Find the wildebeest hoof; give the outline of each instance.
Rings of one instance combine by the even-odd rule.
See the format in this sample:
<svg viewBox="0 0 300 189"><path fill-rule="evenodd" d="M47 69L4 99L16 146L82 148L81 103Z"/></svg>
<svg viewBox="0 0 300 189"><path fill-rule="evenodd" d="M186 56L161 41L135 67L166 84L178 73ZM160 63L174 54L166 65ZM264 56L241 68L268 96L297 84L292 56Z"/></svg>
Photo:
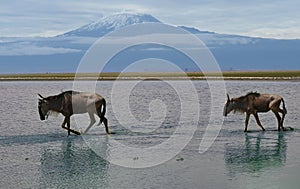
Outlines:
<svg viewBox="0 0 300 189"><path fill-rule="evenodd" d="M117 134L114 132L109 132L105 134L107 134L109 136L113 134Z"/></svg>

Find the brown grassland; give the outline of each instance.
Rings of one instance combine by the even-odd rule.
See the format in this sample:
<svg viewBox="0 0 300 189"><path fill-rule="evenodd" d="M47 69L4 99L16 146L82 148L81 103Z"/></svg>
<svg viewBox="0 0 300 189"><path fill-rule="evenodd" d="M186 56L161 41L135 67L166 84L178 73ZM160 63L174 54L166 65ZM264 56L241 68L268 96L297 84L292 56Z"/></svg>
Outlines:
<svg viewBox="0 0 300 189"><path fill-rule="evenodd" d="M114 80L118 79L123 80L146 79L152 80L159 79L192 79L197 80L214 79L218 80L222 79L229 80L300 80L300 70L296 70L294 71L226 71L221 73L213 72L204 73L200 72L186 72L188 73L180 72L132 72L120 73L116 72L96 73L44 73L22 74L0 74L0 81L29 80L75 80L73 79L82 80Z"/></svg>

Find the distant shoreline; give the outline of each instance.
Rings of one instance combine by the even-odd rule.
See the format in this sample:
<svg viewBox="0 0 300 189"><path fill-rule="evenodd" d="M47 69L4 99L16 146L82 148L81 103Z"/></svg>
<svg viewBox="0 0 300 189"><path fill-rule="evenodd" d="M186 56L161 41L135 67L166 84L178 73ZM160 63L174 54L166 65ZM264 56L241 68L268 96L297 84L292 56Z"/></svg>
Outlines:
<svg viewBox="0 0 300 189"><path fill-rule="evenodd" d="M175 72L158 72L154 73L148 72L136 72L120 73L116 72L96 73L81 73L77 74L73 73L45 73L23 74L0 74L0 81L71 81L75 79L78 80L87 80L85 81L94 80L189 80L229 80L259 80L282 81L291 80L300 81L300 70L293 71L226 71L221 74L214 72L205 73L199 72L189 72L185 73Z"/></svg>

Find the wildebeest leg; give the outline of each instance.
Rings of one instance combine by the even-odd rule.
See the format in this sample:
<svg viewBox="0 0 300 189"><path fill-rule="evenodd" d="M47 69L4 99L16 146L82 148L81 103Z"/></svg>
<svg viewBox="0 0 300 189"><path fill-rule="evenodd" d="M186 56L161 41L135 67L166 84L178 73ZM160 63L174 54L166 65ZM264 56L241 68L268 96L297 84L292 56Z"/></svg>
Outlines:
<svg viewBox="0 0 300 189"><path fill-rule="evenodd" d="M273 112L275 115L277 119L278 123L278 130L279 132L281 127L284 131L283 125L282 127L281 123L281 119L282 120L278 112L274 111Z"/></svg>
<svg viewBox="0 0 300 189"><path fill-rule="evenodd" d="M254 116L258 125L262 128L263 131L265 131L265 130L260 121L257 113L254 113Z"/></svg>
<svg viewBox="0 0 300 189"><path fill-rule="evenodd" d="M249 124L249 119L251 114L248 114L247 112L245 122L245 127L244 132L247 132L248 122Z"/></svg>
<svg viewBox="0 0 300 189"><path fill-rule="evenodd" d="M108 122L107 117L106 119L103 115L102 119L100 113L98 113L98 115L100 119L99 123L97 124L100 125L103 121L103 123L105 127L106 133L109 134L110 134L108 127Z"/></svg>
<svg viewBox="0 0 300 189"><path fill-rule="evenodd" d="M100 119L97 125L98 126L100 126L103 121L101 117L101 111L99 110L97 110L97 114Z"/></svg>
<svg viewBox="0 0 300 189"><path fill-rule="evenodd" d="M70 117L66 117L67 119L67 124L68 136L70 135Z"/></svg>
<svg viewBox="0 0 300 189"><path fill-rule="evenodd" d="M107 134L110 134L108 127L108 120L104 117L103 116L103 121L106 131Z"/></svg>
<svg viewBox="0 0 300 189"><path fill-rule="evenodd" d="M98 122L98 127L103 121L103 123L105 127L106 133L109 134L110 134L108 127L108 122L107 118L103 117L105 116L101 114L104 112L101 112L101 105L97 110L97 114L100 119L99 124Z"/></svg>
<svg viewBox="0 0 300 189"><path fill-rule="evenodd" d="M279 132L281 127L284 132L285 128L283 127L283 123L285 116L286 112L287 114L283 99L281 101L277 101L270 105L271 110L272 110L276 117L278 121L278 130ZM283 102L283 108L285 109L281 109L280 107L280 103ZM282 114L282 117L280 117L279 112Z"/></svg>
<svg viewBox="0 0 300 189"><path fill-rule="evenodd" d="M103 117L102 116L102 120L101 118L98 124L99 126L103 121L103 123L105 127L106 133L109 134L110 134L108 127L108 122L107 118Z"/></svg>
<svg viewBox="0 0 300 189"><path fill-rule="evenodd" d="M285 130L287 129L283 127L283 125L284 119L286 114L285 114L283 111L281 120L280 124L283 130Z"/></svg>
<svg viewBox="0 0 300 189"><path fill-rule="evenodd" d="M90 123L86 130L85 129L84 133L88 132L89 129L93 126L96 121L94 115L95 114L90 112L88 113L90 118Z"/></svg>
<svg viewBox="0 0 300 189"><path fill-rule="evenodd" d="M103 117L102 116L102 120L100 117L100 120L98 124L97 123L98 127L103 121L103 123L105 127L106 133L109 134L110 134L108 127L108 122L107 118Z"/></svg>
<svg viewBox="0 0 300 189"><path fill-rule="evenodd" d="M62 128L67 130L67 127L66 129L65 125L67 122L67 117L65 117L63 122L61 126Z"/></svg>
<svg viewBox="0 0 300 189"><path fill-rule="evenodd" d="M61 126L63 127L61 128L68 130L68 135L70 135L70 131L71 132L75 134L80 135L80 132L70 129L70 116L66 116ZM66 123L68 127L65 126Z"/></svg>
<svg viewBox="0 0 300 189"><path fill-rule="evenodd" d="M283 131L287 130L283 127L284 118L285 120L286 110L281 110L283 109L277 108L279 109L278 112L280 112L282 115L280 123L280 125Z"/></svg>

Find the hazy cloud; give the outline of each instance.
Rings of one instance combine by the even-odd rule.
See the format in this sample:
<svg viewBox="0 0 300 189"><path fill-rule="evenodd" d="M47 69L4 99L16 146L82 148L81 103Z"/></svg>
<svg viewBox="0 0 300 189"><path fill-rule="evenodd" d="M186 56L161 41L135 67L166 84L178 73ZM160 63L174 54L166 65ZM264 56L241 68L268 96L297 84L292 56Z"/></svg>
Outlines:
<svg viewBox="0 0 300 189"><path fill-rule="evenodd" d="M16 43L10 44L0 45L0 56L13 56L32 55L49 55L56 54L75 53L80 52L82 51L77 49L63 48L56 48L47 46L38 46L34 44L32 44L28 42L18 42L20 43Z"/></svg>

